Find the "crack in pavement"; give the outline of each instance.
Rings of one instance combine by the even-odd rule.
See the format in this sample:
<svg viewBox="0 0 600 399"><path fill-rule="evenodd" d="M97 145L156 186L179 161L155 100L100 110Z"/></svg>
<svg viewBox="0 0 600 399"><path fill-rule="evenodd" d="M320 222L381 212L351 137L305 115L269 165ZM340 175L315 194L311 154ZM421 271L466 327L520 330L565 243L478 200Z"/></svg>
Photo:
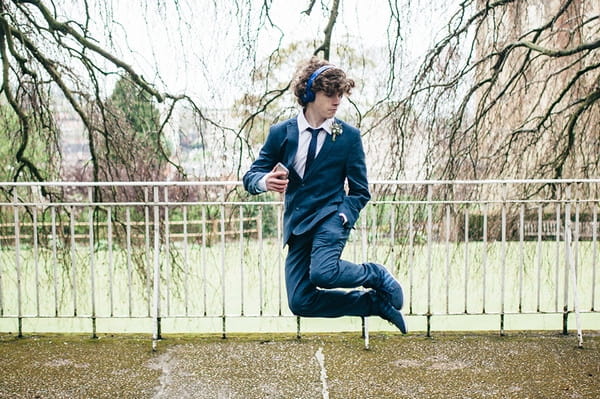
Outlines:
<svg viewBox="0 0 600 399"><path fill-rule="evenodd" d="M320 367L320 374L322 385L322 393L323 399L329 399L329 394L327 380L327 373L325 365L325 357L323 353L323 349L324 348L320 347L315 354L315 357Z"/></svg>

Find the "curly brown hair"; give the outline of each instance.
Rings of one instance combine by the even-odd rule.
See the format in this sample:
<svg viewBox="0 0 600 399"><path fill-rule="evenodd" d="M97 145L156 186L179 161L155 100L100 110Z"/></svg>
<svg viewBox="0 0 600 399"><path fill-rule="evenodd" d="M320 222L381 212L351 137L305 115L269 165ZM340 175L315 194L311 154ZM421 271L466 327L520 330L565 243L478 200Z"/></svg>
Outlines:
<svg viewBox="0 0 600 399"><path fill-rule="evenodd" d="M352 90L355 86L355 81L347 77L344 71L337 67L333 67L324 71L313 81L311 90L315 93L320 91L324 92L328 97L336 94L341 95L350 95ZM298 68L292 84L292 88L299 104L304 107L308 104L302 100L306 91L306 86L309 79L313 72L319 68L331 64L327 61L314 56L312 58L300 64Z"/></svg>

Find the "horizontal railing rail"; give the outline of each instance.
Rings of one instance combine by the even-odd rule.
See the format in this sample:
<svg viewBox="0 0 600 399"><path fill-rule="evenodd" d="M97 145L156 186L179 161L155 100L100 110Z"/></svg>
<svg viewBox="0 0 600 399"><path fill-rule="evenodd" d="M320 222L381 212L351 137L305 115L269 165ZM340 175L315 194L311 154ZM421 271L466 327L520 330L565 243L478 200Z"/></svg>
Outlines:
<svg viewBox="0 0 600 399"><path fill-rule="evenodd" d="M292 315L287 306L283 277L285 250L282 244L283 199L274 193L253 197L245 193L239 181L210 182L99 182L0 183L0 321L16 320L19 336L23 330L23 322L68 319L91 320L92 335L97 335L97 320L150 321L155 339L165 332L197 331L226 333L240 329L259 329L279 323L288 329L290 319L296 331L329 328ZM598 285L598 218L600 179L537 180L425 181L371 181L372 200L362 212L343 255L359 263L368 259L385 264L405 286L407 318L431 334L432 318L442 320L450 316L498 316L500 331L505 332L506 315L560 315L563 332L568 331L570 314L597 314Z"/></svg>

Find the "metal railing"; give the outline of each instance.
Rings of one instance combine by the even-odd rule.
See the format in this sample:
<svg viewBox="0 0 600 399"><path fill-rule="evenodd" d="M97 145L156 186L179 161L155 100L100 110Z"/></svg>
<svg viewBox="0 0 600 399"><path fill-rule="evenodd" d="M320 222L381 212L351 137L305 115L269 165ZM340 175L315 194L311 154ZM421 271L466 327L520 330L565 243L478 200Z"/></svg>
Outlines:
<svg viewBox="0 0 600 399"><path fill-rule="evenodd" d="M164 331L220 332L224 336L242 323L252 326L252 320L268 320L267 327L280 323L297 331L328 327L306 326L288 310L283 278L285 250L281 244L283 207L280 196L249 197L238 182L157 182L81 183L57 182L53 183L0 183L0 320L16 320L19 335L23 334L23 320L77 319L91 321L92 336L97 336L97 320L117 320L149 327L157 340ZM507 315L562 315L562 330L567 333L570 314L576 313L577 331L581 335L580 313L597 314L598 285L598 217L600 179L564 180L410 181L375 181L370 184L373 198L363 211L343 255L357 262L369 260L385 264L405 286L405 313L412 323L431 333L432 319L453 316L497 316L502 334Z"/></svg>

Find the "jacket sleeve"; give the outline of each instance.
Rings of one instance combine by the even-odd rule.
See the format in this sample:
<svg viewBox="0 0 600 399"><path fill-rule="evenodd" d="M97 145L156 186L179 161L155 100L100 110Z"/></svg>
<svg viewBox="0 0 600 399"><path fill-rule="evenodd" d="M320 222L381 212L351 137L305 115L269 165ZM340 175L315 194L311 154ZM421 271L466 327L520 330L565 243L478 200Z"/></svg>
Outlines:
<svg viewBox="0 0 600 399"><path fill-rule="evenodd" d="M252 164L250 168L243 177L244 189L253 195L259 194L263 192L257 183L268 173L269 173L280 159L281 150L284 139L285 129L277 129L271 127L266 141L261 149L258 157Z"/></svg>
<svg viewBox="0 0 600 399"><path fill-rule="evenodd" d="M346 215L350 226L354 226L359 216L360 211L364 208L371 197L369 190L368 183L367 170L364 151L361 138L358 131L357 138L354 142L352 147L349 152L348 162L346 166L346 173L348 184L348 193L338 210Z"/></svg>

